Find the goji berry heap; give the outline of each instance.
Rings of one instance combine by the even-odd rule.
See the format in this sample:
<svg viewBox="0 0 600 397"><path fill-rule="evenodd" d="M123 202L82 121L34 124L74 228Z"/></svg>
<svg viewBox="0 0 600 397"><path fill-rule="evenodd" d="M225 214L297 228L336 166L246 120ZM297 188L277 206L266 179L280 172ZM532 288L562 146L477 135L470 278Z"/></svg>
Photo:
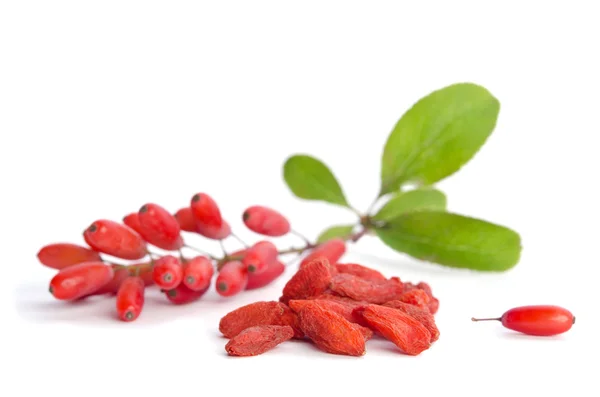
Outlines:
<svg viewBox="0 0 600 397"><path fill-rule="evenodd" d="M365 354L367 341L375 336L385 338L395 345L402 354L415 356L430 348L440 335L434 317L439 307L439 300L433 296L430 286L423 282L416 284L401 281L398 277L387 278L377 271L356 263L339 263L323 255L315 257L311 254L301 262L296 273L287 281L278 300L255 302L231 311L220 320L219 330L229 341L224 348L230 356L254 356L267 352L283 342L293 339L309 341L324 352L338 355L361 356Z"/></svg>
<svg viewBox="0 0 600 397"><path fill-rule="evenodd" d="M270 240L261 240L247 246L233 233L229 222L223 217L216 201L207 193L195 193L186 205L172 213L157 203L145 203L137 211L126 214L121 221L98 219L89 224L83 233L83 238L87 246L65 242L49 244L41 248L37 255L41 264L59 271L50 281L49 291L56 299L70 301L97 295L113 296L115 300L115 318L128 322L136 320L143 312L146 288L158 287L168 301L174 304L182 304L198 301L213 284L216 292L224 297L231 297L244 291L265 287L281 276L285 269L281 256L306 254L303 264L318 255L336 263L346 251L346 240L335 238L320 244L305 243L302 247L279 250ZM281 214L272 208L254 205L244 209L241 219L249 230L266 238L279 237L292 233L301 236L291 228L290 222ZM237 239L245 245L242 249L216 257L192 247L186 243L186 233L199 235L211 240ZM249 351L242 346L257 333L250 332L231 344L231 352L240 354ZM289 329L263 329L275 339L287 337ZM202 254L191 257L184 256L182 249L193 249ZM162 255L154 252L153 247L168 252ZM119 258L119 263L109 257Z"/></svg>

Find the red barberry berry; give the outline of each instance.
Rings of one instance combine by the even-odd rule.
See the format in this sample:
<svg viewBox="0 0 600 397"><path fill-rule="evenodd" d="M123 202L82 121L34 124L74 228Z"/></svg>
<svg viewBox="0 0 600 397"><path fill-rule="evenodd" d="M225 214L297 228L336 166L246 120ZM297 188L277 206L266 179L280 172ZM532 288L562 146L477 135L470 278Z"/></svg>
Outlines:
<svg viewBox="0 0 600 397"><path fill-rule="evenodd" d="M271 241L259 241L247 250L242 262L246 267L249 273L259 274L265 271L270 263L277 260L278 252L277 248Z"/></svg>
<svg viewBox="0 0 600 397"><path fill-rule="evenodd" d="M171 251L180 249L183 245L183 240L180 234L180 226L175 217L162 207L156 204L148 203L141 207L138 213L140 227L142 236L146 241L155 246L162 249Z"/></svg>
<svg viewBox="0 0 600 397"><path fill-rule="evenodd" d="M197 232L196 223L195 219L193 215L190 207L185 207L178 210L174 215L175 218L179 224L181 229L188 232Z"/></svg>
<svg viewBox="0 0 600 397"><path fill-rule="evenodd" d="M129 276L121 284L118 290L116 300L116 306L118 318L123 321L133 321L137 319L141 313L145 299L144 295L145 291L145 283L142 278L135 276Z"/></svg>
<svg viewBox="0 0 600 397"><path fill-rule="evenodd" d="M123 218L123 223L127 226L132 229L144 238L142 228L140 224L139 216L137 212L132 212L134 213L130 213Z"/></svg>
<svg viewBox="0 0 600 397"><path fill-rule="evenodd" d="M99 253L88 248L74 244L66 243L53 243L45 246L41 248L37 255L40 262L45 266L59 270L79 263L86 262L101 261L102 259L99 254Z"/></svg>
<svg viewBox="0 0 600 397"><path fill-rule="evenodd" d="M153 280L160 288L168 290L176 287L183 281L183 269L179 259L171 255L166 255L155 261L153 272Z"/></svg>
<svg viewBox="0 0 600 397"><path fill-rule="evenodd" d="M205 294L209 287L203 290L195 291L188 288L185 284L181 283L176 287L172 289L167 290L163 290L167 298L171 303L179 305L189 303L195 301L199 299Z"/></svg>
<svg viewBox="0 0 600 397"><path fill-rule="evenodd" d="M246 286L246 290L250 290L254 289L261 288L269 284L275 280L284 273L285 269L285 265L281 262L277 260L269 263L266 270L259 274L249 273L248 276L248 281Z"/></svg>
<svg viewBox="0 0 600 397"><path fill-rule="evenodd" d="M74 300L91 294L98 290L109 282L113 278L114 274L113 267L102 262L83 262L60 270L51 280L49 290L52 295L57 299L62 300Z"/></svg>
<svg viewBox="0 0 600 397"><path fill-rule="evenodd" d="M248 228L256 233L269 236L276 237L283 236L290 232L291 227L289 221L280 213L270 208L262 206L251 206L245 210L242 217L243 221Z"/></svg>
<svg viewBox="0 0 600 397"><path fill-rule="evenodd" d="M334 238L321 244L314 249L301 261L300 266L301 267L311 262L315 259L320 258L325 258L332 264L336 264L344 254L346 250L346 246L344 240L340 238Z"/></svg>
<svg viewBox="0 0 600 397"><path fill-rule="evenodd" d="M205 237L210 239L219 240L223 240L231 235L231 229L229 224L223 219L221 226L218 228L212 226L208 226L197 222L196 228L196 232Z"/></svg>
<svg viewBox="0 0 600 397"><path fill-rule="evenodd" d="M87 244L95 250L110 255L123 259L135 260L143 258L147 252L147 246L141 236L132 229L125 225L109 220L96 220L82 233Z"/></svg>
<svg viewBox="0 0 600 397"><path fill-rule="evenodd" d="M216 279L216 287L217 291L221 296L228 297L235 295L245 289L248 281L248 274L245 267L241 261L230 261L223 265Z"/></svg>
<svg viewBox="0 0 600 397"><path fill-rule="evenodd" d="M197 193L192 197L190 206L193 215L196 220L197 224L203 227L208 227L218 231L221 228L223 221L219 208L215 201L210 196L205 193Z"/></svg>
<svg viewBox="0 0 600 397"><path fill-rule="evenodd" d="M496 320L501 322L504 327L522 333L535 336L552 336L564 333L571 329L575 321L575 316L568 310L558 306L552 305L532 305L513 308L507 311L501 317L495 318L472 318L473 321L485 321Z"/></svg>
<svg viewBox="0 0 600 397"><path fill-rule="evenodd" d="M203 290L209 287L214 273L214 269L212 261L208 258L203 256L197 256L186 262L184 266L183 283L190 289L196 291Z"/></svg>

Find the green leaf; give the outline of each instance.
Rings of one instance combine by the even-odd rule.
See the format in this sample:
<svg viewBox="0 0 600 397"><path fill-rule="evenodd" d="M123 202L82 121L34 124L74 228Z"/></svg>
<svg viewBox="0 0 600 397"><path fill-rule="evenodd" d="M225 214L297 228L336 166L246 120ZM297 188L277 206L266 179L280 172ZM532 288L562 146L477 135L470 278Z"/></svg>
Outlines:
<svg viewBox="0 0 600 397"><path fill-rule="evenodd" d="M447 202L446 197L443 192L432 188L420 188L410 191L397 193L371 218L377 221L383 221L392 219L409 212L425 210L438 210L442 211L446 209Z"/></svg>
<svg viewBox="0 0 600 397"><path fill-rule="evenodd" d="M338 237L345 238L352 234L355 225L336 225L338 226L333 226L325 230L321 233L317 239L317 243L322 243L331 239Z"/></svg>
<svg viewBox="0 0 600 397"><path fill-rule="evenodd" d="M420 259L451 267L472 269L482 271L504 271L510 269L518 263L521 251L521 240L519 235L513 230L481 220L445 212L433 211L422 211L405 214L389 221L385 227L377 229L376 233L383 242L394 250L405 253Z"/></svg>
<svg viewBox="0 0 600 397"><path fill-rule="evenodd" d="M306 155L293 155L285 161L283 172L285 181L293 193L300 198L310 200L319 200L343 206L350 207L339 184L334 175L324 163L313 157Z"/></svg>
<svg viewBox="0 0 600 397"><path fill-rule="evenodd" d="M408 182L420 185L430 185L453 174L474 156L485 142L495 127L501 104L489 91L482 87L471 83L458 83L435 91L415 103L399 120L386 141L382 157L381 184L380 196L398 190L403 184Z"/></svg>

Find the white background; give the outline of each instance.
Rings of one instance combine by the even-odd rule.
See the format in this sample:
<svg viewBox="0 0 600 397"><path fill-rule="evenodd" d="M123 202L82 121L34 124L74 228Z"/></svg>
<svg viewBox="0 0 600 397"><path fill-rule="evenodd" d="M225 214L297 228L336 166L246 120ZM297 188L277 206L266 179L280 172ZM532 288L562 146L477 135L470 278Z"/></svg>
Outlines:
<svg viewBox="0 0 600 397"><path fill-rule="evenodd" d="M599 225L598 154L600 67L597 52L600 29L592 2L415 2L410 6L397 2L169 1L37 1L3 1L0 6L0 142L2 282L0 306L2 314L2 395L140 395L150 392L172 395L418 395L517 395L549 393L598 396L597 371L592 371L599 354L597 295ZM442 338L419 357L403 356L388 343L372 341L364 358L327 355L304 343L287 343L260 357L239 359L227 358L217 328L219 318L233 308L257 300L277 299L293 267L273 286L225 300L212 291L193 305L174 307L152 290L140 320L127 324L114 320L114 301L107 298L76 304L54 301L46 290L53 271L38 264L35 255L42 245L58 241L82 242L82 230L96 218L118 219L149 201L174 210L188 203L193 194L204 190L215 197L236 231L251 242L259 237L242 229L241 212L250 204L268 204L288 214L295 228L313 237L329 225L355 219L341 208L295 199L282 181L281 166L288 155L307 152L324 160L334 170L351 202L364 211L379 187L380 156L385 139L398 118L416 100L435 89L465 80L486 86L502 104L497 129L481 151L464 169L438 185L448 194L450 210L507 225L522 233L524 249L520 265L505 274L475 274L422 263L394 252L371 237L351 247L345 261L358 261L407 280L429 282L442 303L437 318ZM471 316L500 315L505 309L524 304L559 304L573 310L578 322L568 334L548 339L526 337L505 330L497 323L471 323ZM218 244L198 238L189 241L218 253ZM295 241L287 238L276 241L283 247Z"/></svg>

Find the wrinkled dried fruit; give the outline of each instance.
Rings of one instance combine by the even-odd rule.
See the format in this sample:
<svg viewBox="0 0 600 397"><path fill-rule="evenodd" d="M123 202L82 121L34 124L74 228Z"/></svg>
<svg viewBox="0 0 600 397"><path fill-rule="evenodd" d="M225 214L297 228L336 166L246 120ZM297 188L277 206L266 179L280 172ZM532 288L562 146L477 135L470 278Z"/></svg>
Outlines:
<svg viewBox="0 0 600 397"><path fill-rule="evenodd" d="M357 323L354 317L353 312L354 307L343 303L332 300L320 300L317 299L313 300L290 300L288 304L289 306L294 312L299 313L306 305L315 303L325 310L328 310L336 313L340 315L350 322Z"/></svg>
<svg viewBox="0 0 600 397"><path fill-rule="evenodd" d="M379 272L373 269L363 266L359 264L351 263L336 263L336 268L339 273L351 274L366 280L381 281L387 280L385 276Z"/></svg>
<svg viewBox="0 0 600 397"><path fill-rule="evenodd" d="M429 311L429 304L430 300L429 296L425 291L418 289L412 289L401 294L398 298L399 301L416 306L422 309Z"/></svg>
<svg viewBox="0 0 600 397"><path fill-rule="evenodd" d="M315 260L300 268L285 285L283 289L283 294L279 301L286 303L290 300L295 299L308 299L320 295L327 290L331 282L331 274L329 268L330 264L327 259L322 258Z"/></svg>
<svg viewBox="0 0 600 397"><path fill-rule="evenodd" d="M412 355L417 355L430 347L431 334L420 322L402 311L393 308L371 304L366 306L356 308L354 312L356 315L361 317L364 322L371 329L391 341L402 350L405 354Z"/></svg>
<svg viewBox="0 0 600 397"><path fill-rule="evenodd" d="M371 281L349 274L340 273L332 278L330 289L337 294L351 298L358 301L364 301L376 304L381 304L391 300L399 299L403 292L403 284L399 281L394 280L376 281Z"/></svg>
<svg viewBox="0 0 600 397"><path fill-rule="evenodd" d="M300 327L304 334L313 341L318 348L328 353L355 356L361 356L366 353L365 340L365 336L358 327L338 314L328 310L323 309L315 300L305 305L299 313Z"/></svg>
<svg viewBox="0 0 600 397"><path fill-rule="evenodd" d="M253 356L261 354L272 349L281 343L292 338L294 334L293 329L289 326L265 325L261 325L248 328L244 330L234 337L227 343L225 348L228 354L232 356Z"/></svg>
<svg viewBox="0 0 600 397"><path fill-rule="evenodd" d="M435 323L434 317L427 309L423 309L416 306L397 300L386 302L383 306L394 308L403 312L412 317L418 321L430 332L431 336L430 342L432 343L436 341L439 337L439 331Z"/></svg>
<svg viewBox="0 0 600 397"><path fill-rule="evenodd" d="M281 302L271 301L260 301L243 306L232 311L227 314L220 320L219 330L226 338L232 338L247 328L260 325L287 325L293 328L295 337L302 338L303 334L300 330L297 316L291 309Z"/></svg>

